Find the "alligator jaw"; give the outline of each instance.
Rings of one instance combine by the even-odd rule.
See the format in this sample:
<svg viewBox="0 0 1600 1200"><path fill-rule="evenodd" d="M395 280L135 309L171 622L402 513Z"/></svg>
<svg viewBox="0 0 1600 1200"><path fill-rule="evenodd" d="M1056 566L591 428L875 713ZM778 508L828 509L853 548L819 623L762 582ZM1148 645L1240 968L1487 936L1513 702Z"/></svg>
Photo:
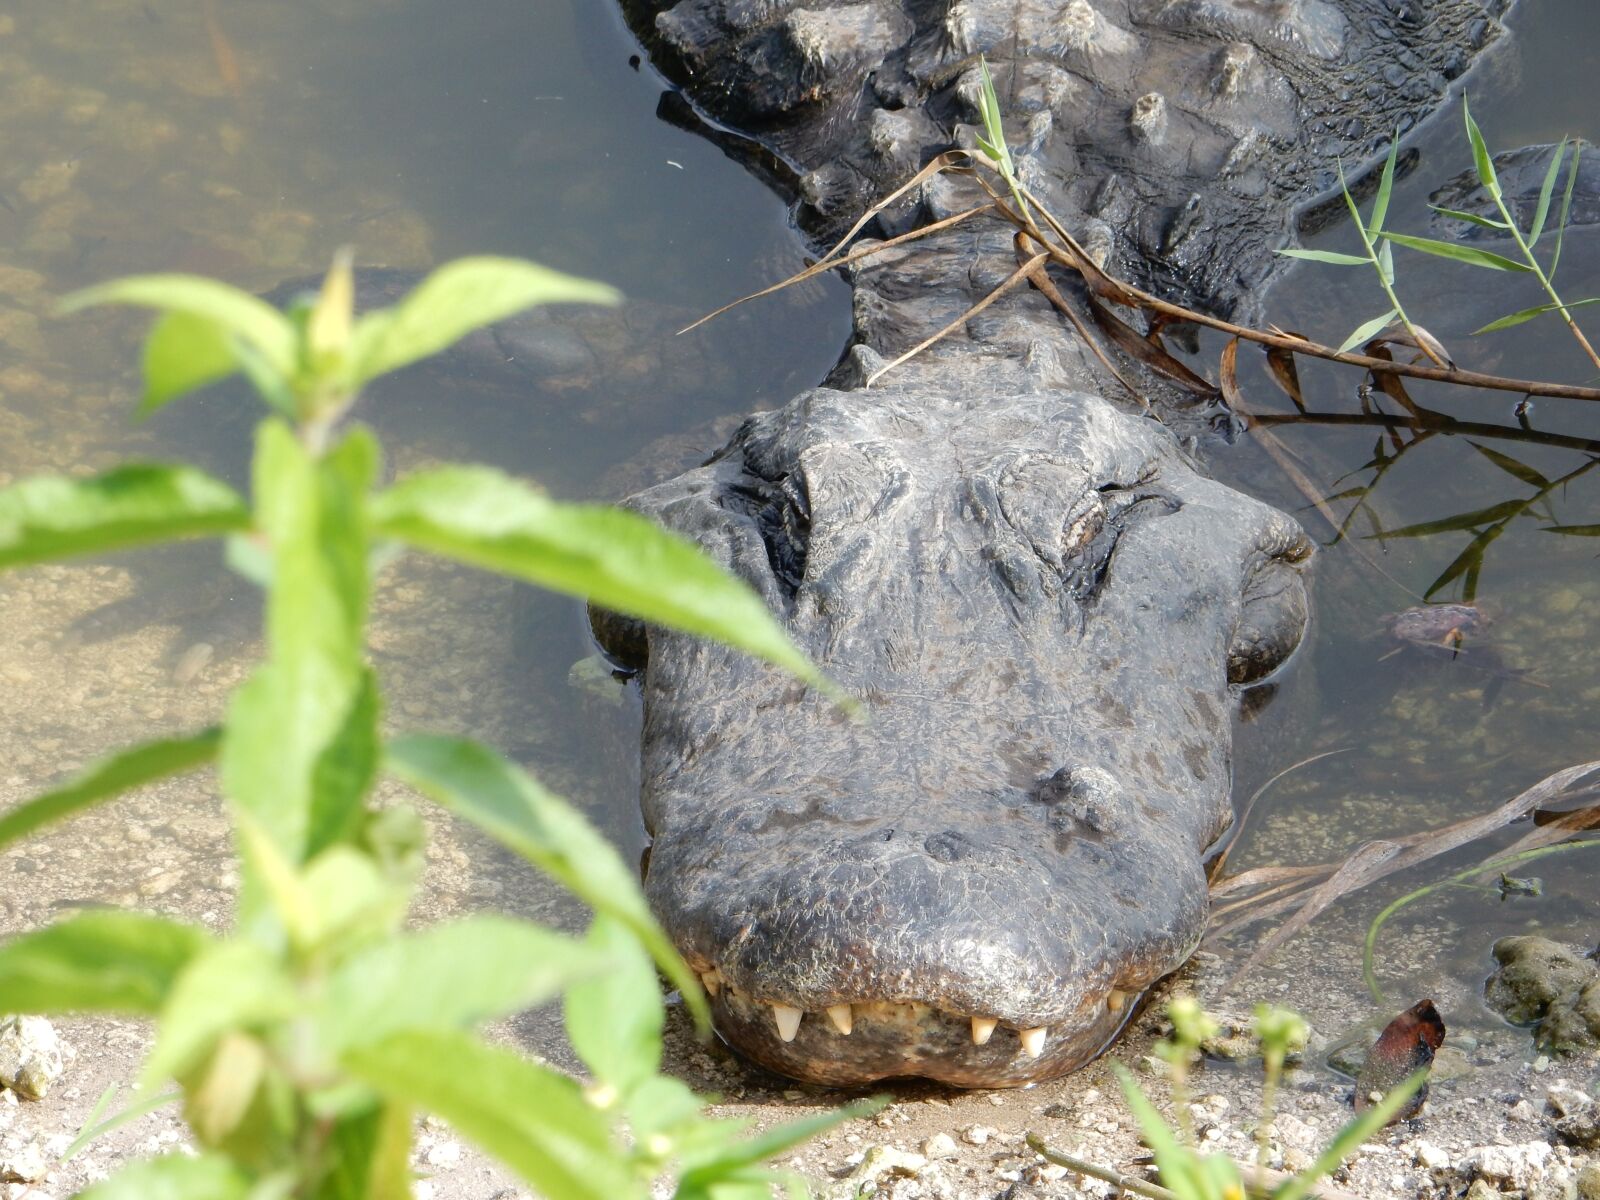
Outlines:
<svg viewBox="0 0 1600 1200"><path fill-rule="evenodd" d="M959 1087L1017 1087L1049 1079L1070 1072L1098 1055L1115 1037L1137 1006L1127 993L1114 989L1092 1004L1085 1023L1075 1028L1016 1028L1013 1023L949 1012L918 1001L860 1001L811 1012L760 1001L715 981L713 1005L719 1034L741 1053L782 1075L831 1086L862 1086L881 1079L916 1076ZM836 1011L848 1010L849 1033L842 1031Z"/></svg>

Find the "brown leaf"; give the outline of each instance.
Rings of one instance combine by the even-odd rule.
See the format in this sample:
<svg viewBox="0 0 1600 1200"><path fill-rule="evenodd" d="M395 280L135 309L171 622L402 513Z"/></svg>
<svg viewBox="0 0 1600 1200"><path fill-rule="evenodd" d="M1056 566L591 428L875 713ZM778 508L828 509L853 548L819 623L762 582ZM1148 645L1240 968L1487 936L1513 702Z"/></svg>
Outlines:
<svg viewBox="0 0 1600 1200"><path fill-rule="evenodd" d="M1357 1080L1353 1101L1358 1114L1381 1100L1385 1094L1417 1071L1431 1068L1435 1053L1445 1039L1445 1027L1432 999L1425 999L1399 1015L1387 1025L1367 1055ZM1425 1082L1405 1106L1398 1111L1390 1123L1411 1118L1419 1112L1428 1096Z"/></svg>
<svg viewBox="0 0 1600 1200"><path fill-rule="evenodd" d="M1406 391L1399 377L1389 372L1375 368L1371 373L1372 380L1381 390L1414 417L1420 417L1422 413ZM1365 350L1369 356L1387 361L1395 361L1386 344L1394 338L1379 337L1366 344Z"/></svg>
<svg viewBox="0 0 1600 1200"><path fill-rule="evenodd" d="M1108 309L1091 293L1087 298L1090 310L1100 328L1126 353L1175 382L1197 397L1211 399L1218 395L1218 389L1168 353L1153 346L1142 336Z"/></svg>
<svg viewBox="0 0 1600 1200"><path fill-rule="evenodd" d="M1274 379L1289 397L1296 407L1302 412L1306 411L1293 352L1275 347L1267 347L1266 354L1269 368Z"/></svg>

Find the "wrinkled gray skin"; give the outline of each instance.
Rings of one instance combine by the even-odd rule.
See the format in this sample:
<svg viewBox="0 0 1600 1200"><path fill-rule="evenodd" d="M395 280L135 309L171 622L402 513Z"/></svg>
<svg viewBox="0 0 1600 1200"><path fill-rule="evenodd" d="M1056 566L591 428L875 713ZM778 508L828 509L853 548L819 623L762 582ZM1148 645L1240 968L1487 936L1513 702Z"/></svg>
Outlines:
<svg viewBox="0 0 1600 1200"><path fill-rule="evenodd" d="M1192 952L1206 919L1203 855L1230 823L1230 720L1240 690L1276 671L1303 637L1309 543L1292 519L1206 479L1173 430L1195 432L1205 415L1160 406L1163 423L1140 414L1036 293L1019 291L868 391L863 376L956 316L1016 268L1006 230L965 226L888 253L855 272L855 344L824 388L750 420L710 464L632 498L631 505L695 539L762 593L801 647L865 705L871 723L857 724L772 669L696 639L597 616L602 644L644 672L644 815L654 839L646 885L652 904L687 959L715 985L718 1028L735 1047L786 1075L840 1085L914 1074L962 1085L1012 1086L1070 1071L1105 1047L1140 992ZM1425 116L1499 26L1475 0L810 0L630 0L635 29L733 150L736 130L783 157L803 226L821 239L839 231L935 152L971 141L978 51L990 60L1028 186L1112 266L1180 298L1234 312L1268 276L1295 206L1332 182L1336 158L1369 160L1389 131ZM893 233L976 202L969 184L938 181L879 222ZM785 1041L773 1005L804 1010L797 1034ZM825 1012L851 1005L848 1036ZM973 1019L1000 1025L979 1045Z"/></svg>

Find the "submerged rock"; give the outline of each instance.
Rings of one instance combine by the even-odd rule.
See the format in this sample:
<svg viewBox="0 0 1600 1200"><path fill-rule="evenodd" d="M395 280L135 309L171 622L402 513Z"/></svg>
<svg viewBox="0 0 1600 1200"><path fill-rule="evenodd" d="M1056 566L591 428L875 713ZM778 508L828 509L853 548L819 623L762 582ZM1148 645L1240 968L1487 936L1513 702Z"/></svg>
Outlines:
<svg viewBox="0 0 1600 1200"><path fill-rule="evenodd" d="M1569 1053L1600 1048L1600 965L1573 948L1537 935L1506 937L1496 942L1492 951L1500 967L1486 983L1485 994L1488 1005L1514 1024L1536 1026L1535 1037L1539 1048L1555 1053Z"/></svg>

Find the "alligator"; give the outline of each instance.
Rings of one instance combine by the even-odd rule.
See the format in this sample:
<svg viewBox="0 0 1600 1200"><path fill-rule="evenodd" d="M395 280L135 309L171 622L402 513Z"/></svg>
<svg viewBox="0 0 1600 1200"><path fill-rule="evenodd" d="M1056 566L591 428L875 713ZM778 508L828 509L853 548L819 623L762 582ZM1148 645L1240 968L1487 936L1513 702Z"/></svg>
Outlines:
<svg viewBox="0 0 1600 1200"><path fill-rule="evenodd" d="M659 918L706 985L723 1039L786 1076L838 1086L916 1075L960 1086L1015 1087L1069 1072L1105 1049L1145 991L1192 954L1207 919L1206 854L1231 825L1232 718L1242 694L1283 669L1307 629L1310 542L1294 519L1209 479L1195 452L1216 411L1179 402L1145 374L1132 400L1039 292L1019 290L961 324L958 332L866 388L883 364L953 320L1017 268L1009 227L963 222L854 265L853 341L824 385L749 419L709 462L626 501L701 545L760 592L799 645L864 706L862 722L768 667L703 640L596 612L597 640L642 681L642 804L651 842L645 889ZM1467 0L623 0L634 31L708 132L786 191L800 227L820 245L837 236L940 151L974 144L982 55L994 75L1021 180L1108 268L1166 296L1225 315L1247 311L1274 273L1297 212L1443 104L1452 84L1499 35L1503 4ZM971 181L938 177L876 215L869 233L885 238L973 205Z"/></svg>

